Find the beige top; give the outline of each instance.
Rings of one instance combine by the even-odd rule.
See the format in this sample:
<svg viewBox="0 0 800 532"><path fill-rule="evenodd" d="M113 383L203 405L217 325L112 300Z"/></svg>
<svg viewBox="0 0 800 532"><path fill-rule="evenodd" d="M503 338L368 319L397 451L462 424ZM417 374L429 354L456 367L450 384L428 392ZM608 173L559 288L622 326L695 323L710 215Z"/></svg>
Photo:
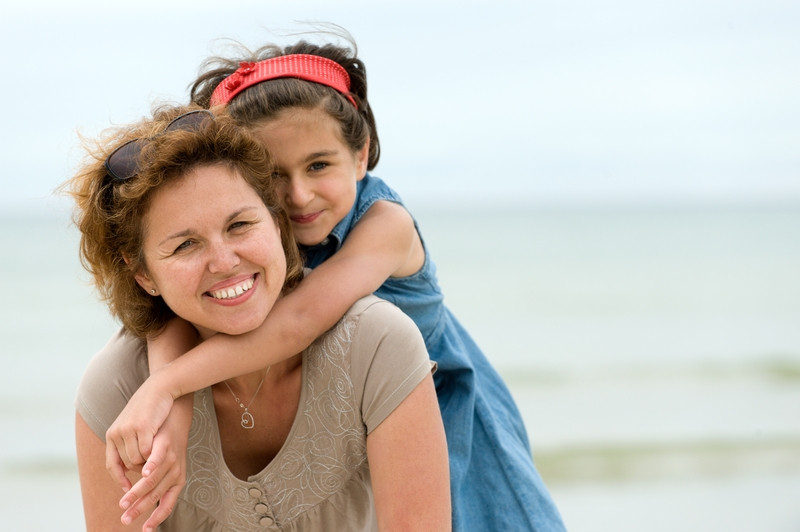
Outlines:
<svg viewBox="0 0 800 532"><path fill-rule="evenodd" d="M293 426L279 454L260 472L243 481L235 477L224 463L211 388L196 392L187 459L187 483L170 518L159 529L164 531L297 530L309 531L356 530L377 530L366 449L366 436L395 409L435 366L429 359L420 333L411 320L396 307L371 295L357 302L342 320L303 353L301 398ZM93 358L81 382L76 399L77 411L101 439L134 391L148 374L144 342L120 332Z"/></svg>

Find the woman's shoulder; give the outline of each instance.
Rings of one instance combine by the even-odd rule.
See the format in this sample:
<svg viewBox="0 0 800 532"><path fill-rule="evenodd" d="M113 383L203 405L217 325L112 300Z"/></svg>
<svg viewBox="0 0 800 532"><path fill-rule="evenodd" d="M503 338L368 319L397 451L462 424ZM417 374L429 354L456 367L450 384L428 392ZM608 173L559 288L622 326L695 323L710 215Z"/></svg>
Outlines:
<svg viewBox="0 0 800 532"><path fill-rule="evenodd" d="M133 335L122 328L114 333L104 347L97 352L89 362L82 378L81 387L91 386L99 380L106 383L115 380L120 382L131 381L132 390L128 389L131 393L137 389L139 384L139 379L147 377L148 371L146 348L146 344L144 340Z"/></svg>
<svg viewBox="0 0 800 532"><path fill-rule="evenodd" d="M146 352L146 345L144 341L121 329L114 334L103 348L95 354L88 364L81 379L76 395L75 404L78 411L95 433L102 437L107 429L130 398L149 374Z"/></svg>
<svg viewBox="0 0 800 532"><path fill-rule="evenodd" d="M361 299L354 304L343 320L342 324L352 323L349 364L350 374L362 412L362 418L369 433L382 422L434 367L430 360L420 331L411 319L400 309L386 300L371 295Z"/></svg>
<svg viewBox="0 0 800 532"><path fill-rule="evenodd" d="M392 303L375 295L370 294L356 301L345 314L345 319L357 320L360 328L365 327L370 329L383 331L392 330L404 331L413 335L415 331L419 332L415 324L402 310Z"/></svg>
<svg viewBox="0 0 800 532"><path fill-rule="evenodd" d="M408 315L392 303L373 295L369 295L358 300L349 310L340 323L347 330L351 345L350 354L353 367L373 367L380 365L378 361L387 360L390 366L400 366L422 362L429 359L422 336L418 328Z"/></svg>
<svg viewBox="0 0 800 532"><path fill-rule="evenodd" d="M337 324L317 339L311 352L327 360L336 359L351 369L352 375L365 377L367 372L383 364L385 360L391 360L390 364L411 364L429 360L428 354L421 334L415 323L401 310L392 303L373 295L368 295L356 301Z"/></svg>

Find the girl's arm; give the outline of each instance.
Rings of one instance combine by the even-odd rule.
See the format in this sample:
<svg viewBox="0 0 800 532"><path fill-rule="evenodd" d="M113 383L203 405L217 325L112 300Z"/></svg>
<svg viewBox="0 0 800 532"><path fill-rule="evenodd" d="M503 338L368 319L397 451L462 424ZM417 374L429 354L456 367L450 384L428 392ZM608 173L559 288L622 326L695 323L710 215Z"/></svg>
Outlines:
<svg viewBox="0 0 800 532"><path fill-rule="evenodd" d="M367 438L367 451L379 527L380 531L451 531L451 509L448 454L444 430L432 377L428 375L415 389Z"/></svg>
<svg viewBox="0 0 800 532"><path fill-rule="evenodd" d="M278 301L263 324L258 329L242 335L232 336L217 334L152 374L132 397L107 436L109 447L109 465L121 460L127 464L131 455L149 455L153 437L171 409L174 399L224 380L251 372L288 358L302 351L324 332L334 325L357 300L377 290L387 278L407 276L419 270L424 260L424 251L410 215L401 205L380 200L371 207L353 229L340 250L310 273L293 292Z"/></svg>

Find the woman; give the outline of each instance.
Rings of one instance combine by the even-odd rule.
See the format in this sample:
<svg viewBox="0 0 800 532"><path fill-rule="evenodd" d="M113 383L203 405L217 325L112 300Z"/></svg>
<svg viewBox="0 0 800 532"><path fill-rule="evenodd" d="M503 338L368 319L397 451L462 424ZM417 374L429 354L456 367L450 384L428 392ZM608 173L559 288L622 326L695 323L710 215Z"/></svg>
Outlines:
<svg viewBox="0 0 800 532"><path fill-rule="evenodd" d="M180 492L160 499L171 513L162 530L391 530L448 530L450 526L448 461L443 428L431 376L431 366L419 331L403 313L384 301L371 297L360 300L340 322L304 351L283 362L196 392L187 459L186 485ZM205 111L174 109L157 113L156 118L121 132L68 185L78 204L76 221L82 232L81 257L112 312L123 323L125 332L111 341L139 343L136 357L114 357L112 348L91 362L78 391L76 429L79 468L88 530L123 529L115 481L106 473L104 434L148 372L144 338L158 333L175 315L192 324L200 342L218 333L237 336L259 327L277 301L302 279L302 262L292 238L287 217L279 207L269 186L270 159L259 143L225 117ZM143 527L145 511L135 523Z"/></svg>
<svg viewBox="0 0 800 532"><path fill-rule="evenodd" d="M247 334L230 337L220 335L196 347L171 349L186 342L183 334L174 335L172 323L149 347L153 376L131 400L107 436L110 453L126 464L140 464L149 452L146 467L155 477L172 470L169 459L160 459L161 445L150 447L165 416L155 416L152 412L169 412L174 397L293 356L340 319L352 304L370 292L395 304L414 320L425 340L430 357L439 364L434 378L448 442L454 531L500 530L564 531L562 520L533 462L528 437L518 408L503 380L479 346L447 306L437 279L435 261L418 225L399 195L372 173L380 154L375 116L368 98L366 69L347 33L338 35L347 45L299 41L283 47L268 43L252 53L242 49L241 55L210 59L191 88L192 102L207 107L225 106L228 113L249 130L267 147L275 161L276 188L311 272L293 292L279 302L261 327ZM139 483L121 498L131 503L149 495L145 486ZM324 43L332 35L321 34Z"/></svg>

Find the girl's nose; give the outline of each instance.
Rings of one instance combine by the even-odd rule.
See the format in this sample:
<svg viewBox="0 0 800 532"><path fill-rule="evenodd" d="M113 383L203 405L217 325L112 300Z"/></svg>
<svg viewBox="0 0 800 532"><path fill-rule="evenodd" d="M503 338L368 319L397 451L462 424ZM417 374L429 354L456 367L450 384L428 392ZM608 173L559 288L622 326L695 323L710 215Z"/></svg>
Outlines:
<svg viewBox="0 0 800 532"><path fill-rule="evenodd" d="M287 204L296 207L304 207L310 202L313 197L313 192L309 180L301 177L291 177L287 183L285 193L285 200Z"/></svg>

